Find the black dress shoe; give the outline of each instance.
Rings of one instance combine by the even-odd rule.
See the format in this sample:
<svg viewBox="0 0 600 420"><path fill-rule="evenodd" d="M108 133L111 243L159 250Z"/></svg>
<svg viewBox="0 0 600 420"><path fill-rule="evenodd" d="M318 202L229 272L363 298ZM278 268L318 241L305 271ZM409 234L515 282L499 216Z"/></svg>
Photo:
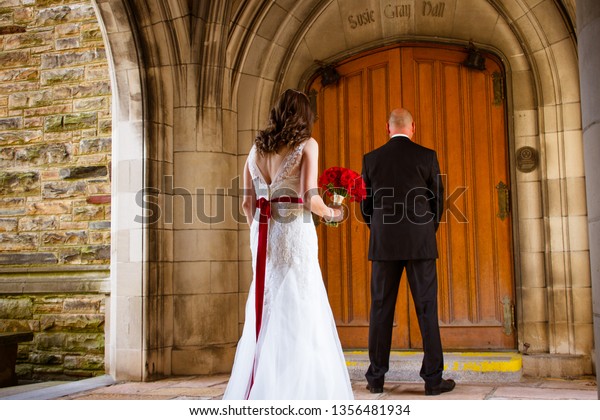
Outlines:
<svg viewBox="0 0 600 420"><path fill-rule="evenodd" d="M425 385L425 395L439 395L439 394L452 391L455 387L456 384L454 380L450 379L446 380L447 379L442 379L440 383L435 386L431 386Z"/></svg>
<svg viewBox="0 0 600 420"><path fill-rule="evenodd" d="M367 384L366 389L370 391L370 393L383 393L383 386L380 387L372 386L369 384Z"/></svg>

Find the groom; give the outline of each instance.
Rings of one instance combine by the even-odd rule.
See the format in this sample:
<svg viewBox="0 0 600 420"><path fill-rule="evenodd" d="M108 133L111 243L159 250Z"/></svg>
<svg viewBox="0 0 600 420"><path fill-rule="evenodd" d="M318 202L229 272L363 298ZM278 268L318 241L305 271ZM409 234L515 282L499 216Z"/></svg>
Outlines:
<svg viewBox="0 0 600 420"><path fill-rule="evenodd" d="M364 156L362 174L369 195L361 203L362 216L370 229L369 258L372 262L371 301L369 336L369 352L370 364L366 376L370 393L382 393L385 375L389 367L394 311L401 277L405 267L423 341L424 356L420 373L425 382L425 395L436 395L450 391L455 387L455 381L442 379L444 363L438 321L436 259L438 255L435 236L443 210L443 187L439 175L439 167L436 152L411 142L415 129L415 124L409 111L400 108L392 111L387 124L387 128L390 139L386 144Z"/></svg>

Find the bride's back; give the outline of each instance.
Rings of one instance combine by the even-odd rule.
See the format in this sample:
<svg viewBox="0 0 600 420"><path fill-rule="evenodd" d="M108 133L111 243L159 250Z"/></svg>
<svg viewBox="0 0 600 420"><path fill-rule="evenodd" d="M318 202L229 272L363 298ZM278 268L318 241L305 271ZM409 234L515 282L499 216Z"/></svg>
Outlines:
<svg viewBox="0 0 600 420"><path fill-rule="evenodd" d="M286 157L291 152L291 148L287 146L283 146L278 152L260 154L258 152L255 156L256 165L263 176L264 180L267 184L272 184L273 180L275 179L282 168Z"/></svg>

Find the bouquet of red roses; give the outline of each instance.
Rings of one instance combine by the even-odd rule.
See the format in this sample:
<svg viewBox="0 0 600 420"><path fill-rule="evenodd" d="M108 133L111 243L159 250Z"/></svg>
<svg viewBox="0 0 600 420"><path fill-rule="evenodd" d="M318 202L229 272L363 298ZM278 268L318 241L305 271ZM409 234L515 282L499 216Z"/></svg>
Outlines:
<svg viewBox="0 0 600 420"><path fill-rule="evenodd" d="M350 169L339 167L330 167L323 172L319 179L318 183L319 187L324 189L328 195L333 197L333 202L338 205L342 204L344 198L350 197L350 201L360 202L366 197L366 189L364 181L358 173Z"/></svg>

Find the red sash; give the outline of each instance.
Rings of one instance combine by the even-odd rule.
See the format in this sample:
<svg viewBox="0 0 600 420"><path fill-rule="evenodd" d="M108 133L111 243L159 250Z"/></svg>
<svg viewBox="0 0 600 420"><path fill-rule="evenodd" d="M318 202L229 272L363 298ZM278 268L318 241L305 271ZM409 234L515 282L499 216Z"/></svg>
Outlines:
<svg viewBox="0 0 600 420"><path fill-rule="evenodd" d="M271 203L278 203L282 202L302 204L302 198L283 196L268 200L263 197L258 199L256 205L259 210L259 229L258 244L256 264L255 293L256 336L256 340L258 340L262 322L266 266L267 241L268 233L268 222L271 217ZM254 381L254 367L253 367L250 386L248 393L248 397Z"/></svg>

